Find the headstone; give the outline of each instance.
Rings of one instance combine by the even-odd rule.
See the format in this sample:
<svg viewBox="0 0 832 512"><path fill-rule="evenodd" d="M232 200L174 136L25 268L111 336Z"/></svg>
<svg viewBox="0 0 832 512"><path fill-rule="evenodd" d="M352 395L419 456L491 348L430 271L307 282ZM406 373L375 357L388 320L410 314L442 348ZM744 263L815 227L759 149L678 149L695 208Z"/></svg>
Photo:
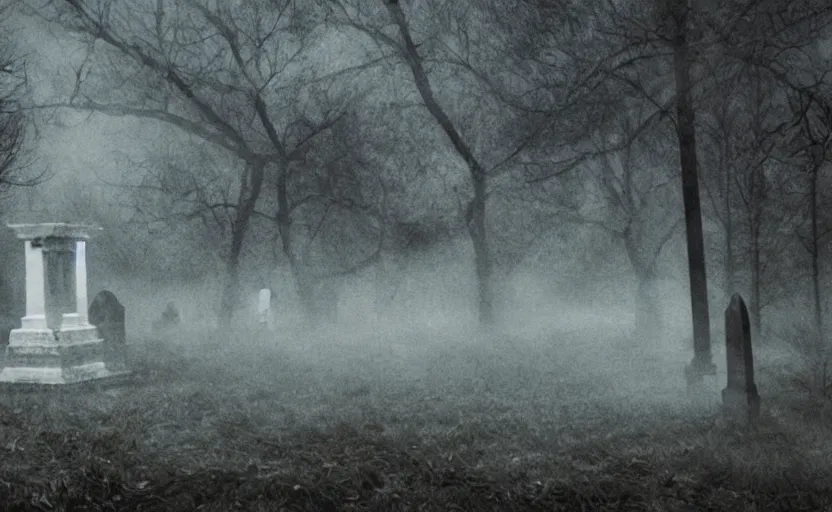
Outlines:
<svg viewBox="0 0 832 512"><path fill-rule="evenodd" d="M96 326L100 335L105 342L113 346L123 345L126 339L125 332L125 309L112 292L105 290L100 292L95 296L88 309L88 317L90 324Z"/></svg>
<svg viewBox="0 0 832 512"><path fill-rule="evenodd" d="M723 404L725 412L735 417L745 410L750 424L757 420L760 413L760 399L754 379L754 370L749 317L747 308L742 298L738 293L734 293L725 312L726 360L727 384L722 393Z"/></svg>
<svg viewBox="0 0 832 512"><path fill-rule="evenodd" d="M154 322L154 331L159 332L167 330L178 326L180 322L180 316L177 307L173 301L169 301L167 304L165 309L162 313L161 318Z"/></svg>
<svg viewBox="0 0 832 512"><path fill-rule="evenodd" d="M264 288L259 291L258 300L258 306L257 315L258 327L263 330L272 331L271 302L272 293L270 289Z"/></svg>

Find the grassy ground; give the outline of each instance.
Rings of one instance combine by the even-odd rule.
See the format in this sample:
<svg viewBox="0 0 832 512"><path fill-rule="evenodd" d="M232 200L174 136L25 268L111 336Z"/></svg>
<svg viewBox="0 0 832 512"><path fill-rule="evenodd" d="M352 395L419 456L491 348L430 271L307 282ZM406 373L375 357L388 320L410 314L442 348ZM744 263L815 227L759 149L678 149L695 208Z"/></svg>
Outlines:
<svg viewBox="0 0 832 512"><path fill-rule="evenodd" d="M830 433L795 406L797 400L775 384L776 363L762 362L758 371L764 412L756 431L733 424L716 415L717 381L707 388L712 402L691 406L684 397L682 369L686 354L654 355L641 362L622 345L564 335L517 341L506 337L462 342L456 337L430 334L400 336L393 346L381 335L350 343L331 335L265 341L244 334L226 345L182 334L172 341L133 341L131 359L137 375L133 384L110 390L42 394L7 392L0 396L0 501L6 510L141 510L146 511L395 510L564 510L671 511L832 510Z"/></svg>

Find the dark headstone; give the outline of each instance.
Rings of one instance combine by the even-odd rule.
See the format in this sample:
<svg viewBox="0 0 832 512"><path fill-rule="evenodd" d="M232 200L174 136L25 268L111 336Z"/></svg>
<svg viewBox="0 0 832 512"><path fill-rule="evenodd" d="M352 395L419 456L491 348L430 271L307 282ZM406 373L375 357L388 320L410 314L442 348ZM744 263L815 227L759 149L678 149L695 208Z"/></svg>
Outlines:
<svg viewBox="0 0 832 512"><path fill-rule="evenodd" d="M125 343L125 309L112 292L105 290L97 294L90 305L88 311L88 318L90 323L98 328L99 334L105 342L111 345L121 345Z"/></svg>
<svg viewBox="0 0 832 512"><path fill-rule="evenodd" d="M166 307L161 316L153 325L154 331L158 332L179 326L180 320L180 316L174 302L171 301L167 303Z"/></svg>
<svg viewBox="0 0 832 512"><path fill-rule="evenodd" d="M740 294L734 293L729 305L725 312L725 324L727 372L727 387L722 391L723 405L726 412L732 415L738 415L745 408L749 421L753 423L760 415L760 399L754 379L754 370L749 315L745 304Z"/></svg>

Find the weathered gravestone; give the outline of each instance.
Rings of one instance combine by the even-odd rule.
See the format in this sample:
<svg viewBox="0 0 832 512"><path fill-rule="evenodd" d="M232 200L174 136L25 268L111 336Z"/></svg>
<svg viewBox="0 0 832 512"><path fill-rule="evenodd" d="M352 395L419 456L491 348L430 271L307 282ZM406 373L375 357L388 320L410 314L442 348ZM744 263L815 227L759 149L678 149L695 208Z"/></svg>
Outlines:
<svg viewBox="0 0 832 512"><path fill-rule="evenodd" d="M722 392L723 405L726 413L732 416L739 416L745 409L749 422L754 422L760 415L760 399L754 379L754 368L748 310L742 298L738 293L734 293L725 312L726 359L727 385Z"/></svg>
<svg viewBox="0 0 832 512"><path fill-rule="evenodd" d="M114 347L125 344L125 309L112 292L105 290L100 292L95 296L88 309L88 319L91 324L97 327L99 334L105 342Z"/></svg>
<svg viewBox="0 0 832 512"><path fill-rule="evenodd" d="M166 307L161 316L158 320L153 323L154 331L159 332L174 328L178 326L180 322L180 316L177 308L174 302L171 301L167 303Z"/></svg>

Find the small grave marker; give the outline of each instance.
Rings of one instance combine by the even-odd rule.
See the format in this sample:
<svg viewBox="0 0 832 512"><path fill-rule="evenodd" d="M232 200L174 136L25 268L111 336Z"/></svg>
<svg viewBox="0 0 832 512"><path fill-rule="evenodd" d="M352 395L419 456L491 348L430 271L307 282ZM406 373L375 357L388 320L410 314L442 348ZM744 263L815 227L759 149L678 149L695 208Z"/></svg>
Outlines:
<svg viewBox="0 0 832 512"><path fill-rule="evenodd" d="M159 319L155 321L153 326L155 332L162 332L177 327L180 322L180 317L178 309L173 301L169 301L166 306Z"/></svg>
<svg viewBox="0 0 832 512"><path fill-rule="evenodd" d="M271 331L272 329L271 304L272 293L270 289L264 288L259 291L257 317L258 325L259 329Z"/></svg>

